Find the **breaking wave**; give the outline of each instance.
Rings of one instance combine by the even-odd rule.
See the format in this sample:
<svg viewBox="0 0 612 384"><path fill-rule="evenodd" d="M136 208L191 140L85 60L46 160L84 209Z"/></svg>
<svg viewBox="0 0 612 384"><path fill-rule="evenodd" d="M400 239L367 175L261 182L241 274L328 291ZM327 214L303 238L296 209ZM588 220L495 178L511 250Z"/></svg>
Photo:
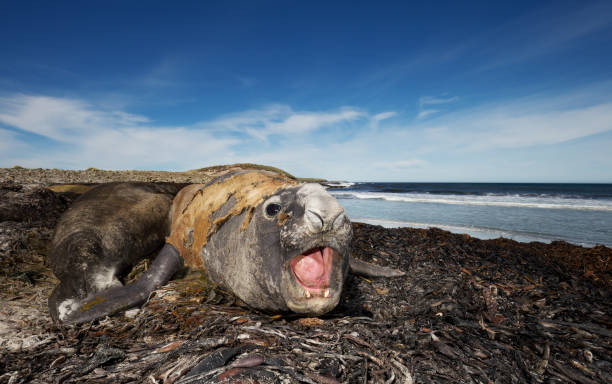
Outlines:
<svg viewBox="0 0 612 384"><path fill-rule="evenodd" d="M330 193L334 195L337 199L348 199L381 200L398 202L415 203L443 204L475 206L517 207L528 208L551 209L584 210L593 211L605 211L612 212L612 199L595 199L573 198L545 195L528 195L488 194L484 195L448 194L410 193L368 192L355 191L331 190Z"/></svg>

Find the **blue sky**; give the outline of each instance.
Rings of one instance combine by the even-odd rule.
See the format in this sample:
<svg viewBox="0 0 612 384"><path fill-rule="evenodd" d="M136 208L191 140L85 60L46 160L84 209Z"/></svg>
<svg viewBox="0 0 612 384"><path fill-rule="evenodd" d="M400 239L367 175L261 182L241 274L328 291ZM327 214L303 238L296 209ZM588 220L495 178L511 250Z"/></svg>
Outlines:
<svg viewBox="0 0 612 384"><path fill-rule="evenodd" d="M612 182L612 1L460 2L333 2L299 1L145 2L131 1L47 2L16 1L0 3L0 167L84 168L185 170L223 163L254 162L278 166L296 175L360 181L447 181Z"/></svg>

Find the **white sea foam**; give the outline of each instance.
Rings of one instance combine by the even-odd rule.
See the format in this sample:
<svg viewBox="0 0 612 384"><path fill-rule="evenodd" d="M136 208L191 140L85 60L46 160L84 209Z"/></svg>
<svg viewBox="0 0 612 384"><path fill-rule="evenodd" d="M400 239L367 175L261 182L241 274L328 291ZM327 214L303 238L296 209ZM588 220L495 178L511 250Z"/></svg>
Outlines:
<svg viewBox="0 0 612 384"><path fill-rule="evenodd" d="M334 188L347 188L351 187L355 185L355 183L351 182L323 182L322 184L327 187Z"/></svg>
<svg viewBox="0 0 612 384"><path fill-rule="evenodd" d="M594 199L566 198L546 196L499 195L453 195L418 193L395 193L373 192L341 191L330 191L336 198L343 199L372 199L401 202L414 203L448 204L457 205L480 206L515 207L549 209L587 210L590 211L612 211L612 200Z"/></svg>

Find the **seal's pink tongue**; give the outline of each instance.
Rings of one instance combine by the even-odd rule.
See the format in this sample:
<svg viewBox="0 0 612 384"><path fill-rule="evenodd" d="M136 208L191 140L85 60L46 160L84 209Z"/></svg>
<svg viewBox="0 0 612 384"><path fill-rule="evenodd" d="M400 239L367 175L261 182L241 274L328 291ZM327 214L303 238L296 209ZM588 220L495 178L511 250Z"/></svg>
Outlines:
<svg viewBox="0 0 612 384"><path fill-rule="evenodd" d="M308 288L326 288L329 283L333 252L330 248L326 247L322 249L316 248L305 253L291 260L291 267L299 282L304 286Z"/></svg>

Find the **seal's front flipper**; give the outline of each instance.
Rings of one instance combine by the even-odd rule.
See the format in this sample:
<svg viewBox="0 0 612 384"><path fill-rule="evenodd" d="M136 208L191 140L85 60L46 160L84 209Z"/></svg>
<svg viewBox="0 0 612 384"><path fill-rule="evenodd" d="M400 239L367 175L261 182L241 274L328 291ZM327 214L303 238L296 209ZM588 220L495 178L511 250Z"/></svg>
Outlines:
<svg viewBox="0 0 612 384"><path fill-rule="evenodd" d="M372 277L395 277L404 276L405 272L395 269L387 267L384 267L372 264L356 259L351 256L349 259L349 264L350 272L357 275Z"/></svg>
<svg viewBox="0 0 612 384"><path fill-rule="evenodd" d="M80 308L76 309L62 318L60 316L60 322L71 324L77 324L92 321L145 303L149 296L156 286L165 284L175 273L181 269L183 265L183 261L175 247L166 243L148 270L141 275L135 282L127 286L115 287L98 292L94 295L79 303Z"/></svg>

